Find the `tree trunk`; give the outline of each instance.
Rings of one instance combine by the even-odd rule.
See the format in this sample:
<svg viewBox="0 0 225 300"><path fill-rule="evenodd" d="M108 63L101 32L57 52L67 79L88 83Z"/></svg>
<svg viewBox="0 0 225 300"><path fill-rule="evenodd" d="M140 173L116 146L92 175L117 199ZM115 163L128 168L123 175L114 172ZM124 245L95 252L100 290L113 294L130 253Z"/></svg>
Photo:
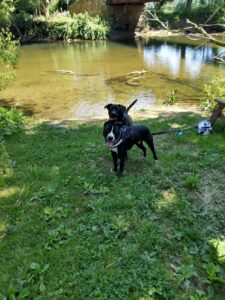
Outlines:
<svg viewBox="0 0 225 300"><path fill-rule="evenodd" d="M50 4L49 0L44 0L44 11L45 17L49 17L50 11Z"/></svg>
<svg viewBox="0 0 225 300"><path fill-rule="evenodd" d="M187 0L186 6L186 10L191 10L192 6L192 4L193 0Z"/></svg>

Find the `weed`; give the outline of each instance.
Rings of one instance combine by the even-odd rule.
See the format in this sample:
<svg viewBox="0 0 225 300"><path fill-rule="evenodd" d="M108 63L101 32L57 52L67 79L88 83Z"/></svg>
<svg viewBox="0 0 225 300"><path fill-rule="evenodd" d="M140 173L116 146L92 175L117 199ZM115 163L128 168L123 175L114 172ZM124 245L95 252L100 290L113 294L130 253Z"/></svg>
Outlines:
<svg viewBox="0 0 225 300"><path fill-rule="evenodd" d="M185 185L188 189L192 190L190 189L197 189L199 186L199 181L198 177L194 176L188 176L185 180Z"/></svg>
<svg viewBox="0 0 225 300"><path fill-rule="evenodd" d="M163 102L163 104L171 105L174 105L177 101L177 90L172 91L168 96L167 99L166 98Z"/></svg>

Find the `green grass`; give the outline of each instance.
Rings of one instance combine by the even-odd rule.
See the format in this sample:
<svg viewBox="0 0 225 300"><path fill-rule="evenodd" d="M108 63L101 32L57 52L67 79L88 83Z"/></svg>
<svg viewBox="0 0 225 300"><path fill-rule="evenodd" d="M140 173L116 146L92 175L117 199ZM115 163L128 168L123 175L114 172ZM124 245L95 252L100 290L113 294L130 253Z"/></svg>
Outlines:
<svg viewBox="0 0 225 300"><path fill-rule="evenodd" d="M81 125L71 122L67 128L61 128L45 123L33 125L27 130L10 137L1 145L0 206L0 283L1 299L181 299L225 299L225 216L225 190L224 186L225 170L225 145L223 124L217 121L214 134L209 136L197 136L195 129L188 130L179 138L175 134L155 136L155 144L160 163L155 167L150 151L147 160L142 160L140 150L134 148L130 151L123 178L118 178L112 171L112 162L111 155L105 146L102 135L103 122ZM146 120L142 122L151 128L152 132L160 131L178 124L183 127L199 122L202 117L192 114L178 114L171 117Z"/></svg>

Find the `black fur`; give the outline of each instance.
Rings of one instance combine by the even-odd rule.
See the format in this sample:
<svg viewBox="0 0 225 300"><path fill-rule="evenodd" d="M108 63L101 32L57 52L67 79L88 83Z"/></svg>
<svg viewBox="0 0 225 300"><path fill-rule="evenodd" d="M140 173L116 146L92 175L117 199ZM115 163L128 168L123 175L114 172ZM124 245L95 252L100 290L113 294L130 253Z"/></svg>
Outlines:
<svg viewBox="0 0 225 300"><path fill-rule="evenodd" d="M118 104L109 104L104 107L105 108L108 110L109 119L112 120L119 122L121 122L123 125L130 126L133 124L132 120L128 113L129 109L137 102L137 99L131 103L127 109L124 105Z"/></svg>
<svg viewBox="0 0 225 300"><path fill-rule="evenodd" d="M110 120L104 124L103 135L108 146L111 151L113 159L114 165L114 171L117 172L117 175L120 176L123 174L124 166L125 161L127 157L127 151L131 149L135 145L140 148L143 152L144 157L146 157L146 149L142 142L147 143L153 154L154 160L158 160L155 150L152 135L147 127L142 125L123 126L120 123ZM119 169L118 168L118 159L120 160Z"/></svg>

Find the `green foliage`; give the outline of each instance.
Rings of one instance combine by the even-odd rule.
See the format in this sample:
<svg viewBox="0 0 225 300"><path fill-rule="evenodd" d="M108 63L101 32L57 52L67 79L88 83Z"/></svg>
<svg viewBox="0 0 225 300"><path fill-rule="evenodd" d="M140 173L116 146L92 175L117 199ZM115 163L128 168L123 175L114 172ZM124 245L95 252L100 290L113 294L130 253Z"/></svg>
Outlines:
<svg viewBox="0 0 225 300"><path fill-rule="evenodd" d="M185 180L185 186L189 189L191 189L189 190L195 189L199 187L199 181L198 177L194 176L188 176Z"/></svg>
<svg viewBox="0 0 225 300"><path fill-rule="evenodd" d="M106 39L109 33L109 28L108 24L99 17L92 17L87 14L79 14L72 17L54 16L48 18L42 17L29 18L26 23L22 23L28 25L23 25L23 31L27 38L42 39L64 40L71 39L75 39L79 38L88 40L102 39Z"/></svg>
<svg viewBox="0 0 225 300"><path fill-rule="evenodd" d="M164 103L162 104L170 105L174 105L177 101L177 90L172 90L174 91L170 92L166 99L161 100L160 102Z"/></svg>
<svg viewBox="0 0 225 300"><path fill-rule="evenodd" d="M74 0L54 0L54 2L52 6L52 10L55 11L68 11L68 6L73 3L74 3Z"/></svg>
<svg viewBox="0 0 225 300"><path fill-rule="evenodd" d="M9 26L11 22L11 18L12 14L13 13L15 9L14 5L14 1L12 0L4 0L0 2L0 28L5 28Z"/></svg>
<svg viewBox="0 0 225 300"><path fill-rule="evenodd" d="M12 40L13 37L11 33L5 30L1 30L3 31L0 31L0 63L1 63L7 66L11 66L15 67L17 63L18 59L18 42Z"/></svg>
<svg viewBox="0 0 225 300"><path fill-rule="evenodd" d="M187 8L187 0L175 0L166 2L163 6L159 4L155 5L155 9L161 20L169 24L169 28L177 28L184 27L185 21L187 18L197 23L204 23L208 18L212 16L211 21L210 19L210 24L223 24L225 15L225 5L218 10L216 9L224 3L224 0L193 0L192 3L191 10ZM152 27L159 27L159 24L155 22L149 21ZM221 27L221 31L224 29ZM216 28L219 30L219 27Z"/></svg>
<svg viewBox="0 0 225 300"><path fill-rule="evenodd" d="M11 110L1 107L0 108L0 175L1 177L1 173L5 173L7 168L13 165L14 165L14 161L10 159L7 150L5 146L5 138L11 136L23 128L26 120L24 116L16 109L9 109Z"/></svg>
<svg viewBox="0 0 225 300"><path fill-rule="evenodd" d="M177 90L173 90L175 91L172 91L168 97L168 104L173 105L177 102Z"/></svg>
<svg viewBox="0 0 225 300"><path fill-rule="evenodd" d="M84 14L79 14L74 18L77 20L78 26L78 35L83 38L92 40L99 39L105 39L109 33L109 25L98 16L94 17L90 17L87 13Z"/></svg>
<svg viewBox="0 0 225 300"><path fill-rule="evenodd" d="M15 133L19 131L22 127L23 128L25 122L25 118L22 114L21 112L20 112L16 109L9 109L11 110L1 107L0 108L0 138L2 138L6 136L10 136Z"/></svg>
<svg viewBox="0 0 225 300"><path fill-rule="evenodd" d="M0 78L0 90L4 88L8 83L10 80L14 78L14 69L17 63L18 59L19 49L19 45L17 41L13 41L12 39L13 37L11 33L6 30L2 29L3 30L0 30Z"/></svg>
<svg viewBox="0 0 225 300"><path fill-rule="evenodd" d="M216 78L212 80L211 84L208 84L204 86L204 91L203 89L204 95L204 96L201 100L201 106L202 106L204 110L211 111L215 108L216 104L216 100L225 100L225 82L224 78L216 77Z"/></svg>

